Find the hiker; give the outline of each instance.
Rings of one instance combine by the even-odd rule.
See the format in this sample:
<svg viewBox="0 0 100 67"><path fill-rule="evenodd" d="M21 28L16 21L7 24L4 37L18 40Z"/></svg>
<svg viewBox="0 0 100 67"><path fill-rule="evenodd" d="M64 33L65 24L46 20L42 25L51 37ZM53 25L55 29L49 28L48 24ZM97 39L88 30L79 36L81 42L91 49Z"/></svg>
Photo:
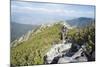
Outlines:
<svg viewBox="0 0 100 67"><path fill-rule="evenodd" d="M44 64L47 64L47 56L46 54L43 58L44 60Z"/></svg>
<svg viewBox="0 0 100 67"><path fill-rule="evenodd" d="M67 33L68 30L66 26L64 25L61 30L61 39L63 42L64 44L65 40Z"/></svg>

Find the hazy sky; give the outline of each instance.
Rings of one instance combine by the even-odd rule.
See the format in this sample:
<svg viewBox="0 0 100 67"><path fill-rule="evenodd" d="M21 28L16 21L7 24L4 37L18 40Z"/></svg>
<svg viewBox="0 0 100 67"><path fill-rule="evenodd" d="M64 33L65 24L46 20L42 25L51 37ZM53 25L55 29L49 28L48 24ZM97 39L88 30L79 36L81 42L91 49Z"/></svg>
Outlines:
<svg viewBox="0 0 100 67"><path fill-rule="evenodd" d="M73 5L69 4L71 5L65 4L59 4L47 3L43 3L29 2L13 1L11 1L11 22L14 22L26 24L41 24L51 22L62 20L66 20L79 17L87 17L94 18L95 12L94 13L95 9L95 6L90 6L88 5L89 6L84 5L86 6L80 5Z"/></svg>

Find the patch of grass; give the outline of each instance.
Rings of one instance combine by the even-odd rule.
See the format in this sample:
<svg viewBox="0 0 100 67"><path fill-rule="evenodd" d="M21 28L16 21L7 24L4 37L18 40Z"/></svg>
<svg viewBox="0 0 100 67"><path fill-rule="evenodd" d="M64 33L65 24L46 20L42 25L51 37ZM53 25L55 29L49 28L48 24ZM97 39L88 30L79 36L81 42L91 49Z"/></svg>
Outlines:
<svg viewBox="0 0 100 67"><path fill-rule="evenodd" d="M60 40L60 34L59 36L60 30L62 25L60 24L55 24L54 26L45 28L45 29L38 33L33 35L29 38L30 39L24 42L19 44L18 46L11 48L11 65L19 66L30 65L43 64L44 62L43 58L45 54L51 46L53 42L56 42L54 41L59 42Z"/></svg>

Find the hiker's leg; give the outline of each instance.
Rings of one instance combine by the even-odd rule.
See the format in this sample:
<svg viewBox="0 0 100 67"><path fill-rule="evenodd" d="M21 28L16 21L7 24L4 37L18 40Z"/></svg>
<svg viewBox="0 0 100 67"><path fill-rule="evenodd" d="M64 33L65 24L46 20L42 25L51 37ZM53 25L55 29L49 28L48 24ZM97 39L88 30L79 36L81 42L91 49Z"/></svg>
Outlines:
<svg viewBox="0 0 100 67"><path fill-rule="evenodd" d="M64 32L63 35L63 44L65 40Z"/></svg>

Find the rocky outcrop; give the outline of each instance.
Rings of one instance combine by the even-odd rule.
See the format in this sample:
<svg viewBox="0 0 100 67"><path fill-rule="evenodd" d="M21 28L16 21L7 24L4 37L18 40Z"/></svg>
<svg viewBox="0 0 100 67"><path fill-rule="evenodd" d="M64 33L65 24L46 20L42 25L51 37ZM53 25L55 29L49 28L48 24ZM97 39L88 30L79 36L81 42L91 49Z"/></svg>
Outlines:
<svg viewBox="0 0 100 67"><path fill-rule="evenodd" d="M51 50L47 52L45 62L47 64L53 64L60 63L58 64L63 63L76 62L83 62L88 61L88 60L84 52L85 47L86 49L85 45L81 45L83 46L79 48L78 46L78 50L76 52L72 52L71 50L72 46L72 43L68 43L66 44L58 44L54 46L50 49Z"/></svg>
<svg viewBox="0 0 100 67"><path fill-rule="evenodd" d="M46 53L47 58L46 59L46 63L49 63L50 64L53 60L55 57L59 57L60 56L61 57L62 56L70 49L72 44L70 43L66 44L59 44L53 45L51 49Z"/></svg>

